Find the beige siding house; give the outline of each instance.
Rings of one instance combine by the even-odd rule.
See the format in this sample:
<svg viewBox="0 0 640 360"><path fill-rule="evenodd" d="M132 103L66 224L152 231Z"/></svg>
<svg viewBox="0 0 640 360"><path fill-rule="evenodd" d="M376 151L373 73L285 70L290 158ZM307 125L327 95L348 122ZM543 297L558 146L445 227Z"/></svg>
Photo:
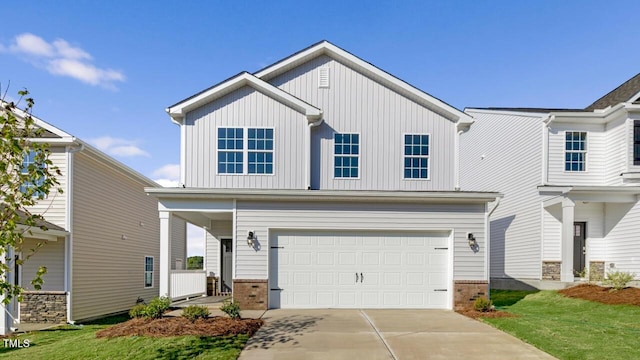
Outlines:
<svg viewBox="0 0 640 360"><path fill-rule="evenodd" d="M173 221L177 216L205 229L205 262L206 276L219 278L219 291L231 291L243 309L292 308L454 308L488 292L488 263L487 218L497 204L498 192L459 191L457 145L459 133L471 127L473 118L325 40L253 74L243 72L167 108L170 117L181 129L181 187L146 190L160 201L160 295L195 292L184 287L190 275L173 271Z"/></svg>
<svg viewBox="0 0 640 360"><path fill-rule="evenodd" d="M50 143L51 160L63 174L58 177L63 193L52 192L48 197L38 202L30 211L44 215L50 230L42 231L36 229L20 248L10 250L17 257L27 256L38 243L45 243L30 259L8 276L26 289L22 303L12 302L4 313L2 332L6 333L24 323L59 323L78 321L126 311L136 304L139 298L146 300L159 295L158 263L159 259L159 220L157 214L157 200L145 193L144 188L159 186L154 182L82 141L37 118L35 123L47 131L48 137L33 140ZM182 265L186 262L186 231L184 221L174 218L174 254L180 257ZM34 290L30 283L39 266L46 266L48 272L43 276L44 284L40 290Z"/></svg>

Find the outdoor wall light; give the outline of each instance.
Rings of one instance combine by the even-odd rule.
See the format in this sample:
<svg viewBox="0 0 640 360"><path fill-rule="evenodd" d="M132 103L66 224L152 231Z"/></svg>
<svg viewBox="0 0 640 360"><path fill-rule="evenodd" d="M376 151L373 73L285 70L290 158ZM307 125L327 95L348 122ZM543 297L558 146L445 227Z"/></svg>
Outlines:
<svg viewBox="0 0 640 360"><path fill-rule="evenodd" d="M477 242L473 234L474 233L467 233L467 237L469 245L472 249L476 247L477 246Z"/></svg>
<svg viewBox="0 0 640 360"><path fill-rule="evenodd" d="M250 247L254 247L255 233L254 231L248 231L247 244Z"/></svg>

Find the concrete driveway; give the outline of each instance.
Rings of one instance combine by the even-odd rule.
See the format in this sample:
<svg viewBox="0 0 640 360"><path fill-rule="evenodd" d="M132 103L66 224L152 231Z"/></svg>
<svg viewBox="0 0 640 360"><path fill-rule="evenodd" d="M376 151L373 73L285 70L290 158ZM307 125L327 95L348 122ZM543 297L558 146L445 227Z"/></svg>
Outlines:
<svg viewBox="0 0 640 360"><path fill-rule="evenodd" d="M553 359L555 358L517 339L490 326L468 318L451 311L429 310L326 310L269 310L264 315L265 324L250 340L240 356L239 360L264 359L454 359L472 360L477 359Z"/></svg>

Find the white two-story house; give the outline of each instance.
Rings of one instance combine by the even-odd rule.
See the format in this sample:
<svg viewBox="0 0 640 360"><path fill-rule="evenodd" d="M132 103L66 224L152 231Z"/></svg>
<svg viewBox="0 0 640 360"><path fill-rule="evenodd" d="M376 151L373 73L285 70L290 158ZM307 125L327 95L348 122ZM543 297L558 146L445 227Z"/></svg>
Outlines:
<svg viewBox="0 0 640 360"><path fill-rule="evenodd" d="M612 270L640 273L640 205L637 200L640 193L640 73L585 109L507 109L503 108L465 109L476 121L472 128L461 136L461 188L498 190L505 195L500 206L491 217L491 279L514 279L538 286L554 285L540 280L556 280L566 284L585 274L585 269L597 278Z"/></svg>
<svg viewBox="0 0 640 360"><path fill-rule="evenodd" d="M62 174L57 177L62 193L53 190L28 211L43 215L46 221L42 223L47 229L21 227L28 238L19 247L7 249L2 259L11 270L6 275L6 279L25 288L21 303L14 299L8 306L0 305L0 336L32 323L55 324L79 321L127 311L141 298L147 301L158 295L159 233L159 222L157 214L157 200L147 195L144 189L156 183L72 135L34 116L35 125L45 130L42 137L29 139L33 142L46 142L50 147L49 158ZM186 265L186 229L184 221L176 218L174 223L172 268ZM42 287L37 291L30 283L41 265L47 268ZM25 154L24 167L34 158L32 154ZM16 265L14 258L27 259L22 266ZM16 110L17 117L27 116L23 111ZM38 244L44 244L33 255L31 249L38 248Z"/></svg>
<svg viewBox="0 0 640 360"><path fill-rule="evenodd" d="M491 192L458 191L458 133L472 125L473 118L327 41L321 41L253 74L242 72L167 108L168 115L180 127L182 187L146 190L159 200L160 224L160 294L168 294L182 283L173 280L171 270L172 218L179 217L206 229L205 269L209 275L219 277L222 290L231 290L244 309L289 308L453 308L487 295L487 220L499 194Z"/></svg>

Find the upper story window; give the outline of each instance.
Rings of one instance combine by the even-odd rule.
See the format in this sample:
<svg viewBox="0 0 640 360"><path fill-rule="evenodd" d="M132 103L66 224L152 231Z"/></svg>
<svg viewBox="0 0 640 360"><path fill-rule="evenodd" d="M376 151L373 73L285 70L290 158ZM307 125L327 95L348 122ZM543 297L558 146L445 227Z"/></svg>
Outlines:
<svg viewBox="0 0 640 360"><path fill-rule="evenodd" d="M430 138L428 134L406 134L404 137L404 179L429 179L429 142Z"/></svg>
<svg viewBox="0 0 640 360"><path fill-rule="evenodd" d="M336 133L334 136L334 178L359 178L359 134L349 133L340 134Z"/></svg>
<svg viewBox="0 0 640 360"><path fill-rule="evenodd" d="M587 132L566 131L565 138L565 171L582 172L586 170L586 150Z"/></svg>
<svg viewBox="0 0 640 360"><path fill-rule="evenodd" d="M43 185L44 181L44 177L40 177L34 181L26 181L21 185L20 190L23 194L33 191L32 196L37 197L44 197L44 192L30 190ZM21 172L23 175L27 175L29 170L29 166L35 166L36 162L37 152L33 151L26 152L24 155Z"/></svg>
<svg viewBox="0 0 640 360"><path fill-rule="evenodd" d="M274 130L270 128L218 128L218 174L273 174ZM247 163L246 167L243 165Z"/></svg>
<svg viewBox="0 0 640 360"><path fill-rule="evenodd" d="M633 145L634 153L634 165L638 166L639 164L640 166L640 120L634 120L634 147Z"/></svg>

